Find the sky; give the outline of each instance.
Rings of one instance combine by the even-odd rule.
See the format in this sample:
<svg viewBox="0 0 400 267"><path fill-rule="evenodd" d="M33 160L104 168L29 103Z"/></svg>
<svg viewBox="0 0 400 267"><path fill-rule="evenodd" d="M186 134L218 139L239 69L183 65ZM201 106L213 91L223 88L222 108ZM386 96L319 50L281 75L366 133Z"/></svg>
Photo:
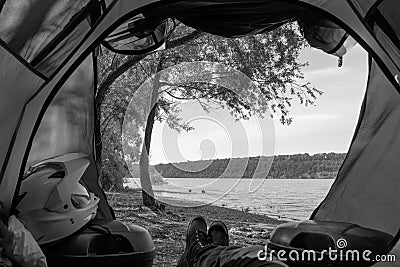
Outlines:
<svg viewBox="0 0 400 267"><path fill-rule="evenodd" d="M283 125L276 119L266 118L262 119L254 118L247 121L237 121L225 110L218 110L208 113L202 111L198 104L191 102L182 103L182 120L190 122L195 130L179 133L170 129L162 123L157 123L154 128L152 138L150 164L178 162L192 160L288 154L305 153L313 154L334 152L342 153L347 151L356 125L367 81L367 54L358 44L344 56L343 66L339 68L337 58L315 49L305 48L301 53L300 62L308 62L309 66L303 69L305 76L304 81L308 81L315 87L325 93L317 99L315 106L305 107L295 100L290 110L293 120L290 126Z"/></svg>

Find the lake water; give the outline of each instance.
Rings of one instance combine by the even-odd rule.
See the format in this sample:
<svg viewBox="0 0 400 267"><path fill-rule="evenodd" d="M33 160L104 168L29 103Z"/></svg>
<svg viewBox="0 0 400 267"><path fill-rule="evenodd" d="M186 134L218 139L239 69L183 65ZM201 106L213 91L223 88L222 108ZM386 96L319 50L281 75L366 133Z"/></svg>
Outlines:
<svg viewBox="0 0 400 267"><path fill-rule="evenodd" d="M269 179L265 180L261 179L191 179L175 178L173 179L167 179L168 184L162 185L154 185L153 187L156 197L161 200L170 204L186 206L195 206L199 202L212 204L242 210L247 210L254 213L263 214L276 218L292 220L307 220L313 211L325 197L329 190L334 180L332 179ZM138 187L138 180L132 179L126 179L125 186L133 188Z"/></svg>

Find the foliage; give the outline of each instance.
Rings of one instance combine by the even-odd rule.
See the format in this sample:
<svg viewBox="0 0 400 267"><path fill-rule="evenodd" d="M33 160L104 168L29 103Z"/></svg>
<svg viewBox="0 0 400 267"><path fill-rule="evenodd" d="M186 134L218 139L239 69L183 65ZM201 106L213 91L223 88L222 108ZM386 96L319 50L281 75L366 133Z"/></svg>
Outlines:
<svg viewBox="0 0 400 267"><path fill-rule="evenodd" d="M251 158L219 159L213 160L191 161L178 163L160 164L154 166L161 176L165 178L244 178L265 178L267 177L257 177L254 173L259 162L261 162L259 157L253 157ZM338 171L344 159L345 154L329 153L311 155L307 154L282 155L274 156L271 168L268 174L267 178L279 179L324 179L335 178ZM245 171L235 168L236 166L246 166ZM191 172L186 170L201 170ZM231 164L228 170L228 163L232 163ZM239 177L238 174L244 174ZM208 166L205 168L201 167Z"/></svg>
<svg viewBox="0 0 400 267"><path fill-rule="evenodd" d="M124 164L119 157L117 157L111 152L105 148L103 152L105 156L103 159L102 178L102 186L105 190L110 191L119 191L123 189L123 183L121 178L130 175Z"/></svg>

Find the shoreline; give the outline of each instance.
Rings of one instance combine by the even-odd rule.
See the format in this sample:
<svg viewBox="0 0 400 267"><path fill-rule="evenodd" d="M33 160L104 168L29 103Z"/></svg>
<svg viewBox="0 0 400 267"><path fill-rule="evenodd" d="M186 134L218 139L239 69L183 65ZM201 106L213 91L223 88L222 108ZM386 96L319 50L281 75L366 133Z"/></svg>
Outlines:
<svg viewBox="0 0 400 267"><path fill-rule="evenodd" d="M239 211L248 214L258 215L267 217L271 219L275 219L281 221L285 221L285 222L289 221L293 222L302 220L293 218L287 217L280 215L275 216L261 212L254 208L233 206L228 206L227 204L215 202L208 203L204 202L184 199L169 197L158 197L157 199L166 205L185 208L192 208L208 206L212 206L218 208L222 208L234 211Z"/></svg>
<svg viewBox="0 0 400 267"><path fill-rule="evenodd" d="M289 179L288 182L281 182L283 179L276 179L269 183L266 180L259 184L255 190L251 192L252 196L248 199L248 183L239 183L229 188L224 184L219 183L217 189L198 185L189 186L187 183L179 184L179 187L173 185L161 186L157 185L152 187L157 200L173 205L189 207L193 207L208 204L247 212L262 215L280 220L289 221L300 221L309 219L310 215L320 203L325 198L326 194L317 192L329 192L332 181L328 179ZM133 187L131 183L124 183L124 190L141 190L138 186ZM310 187L317 189L310 199L306 197L309 193L308 191ZM284 200L281 195L274 192L284 192ZM297 189L298 184L303 185Z"/></svg>
<svg viewBox="0 0 400 267"><path fill-rule="evenodd" d="M209 204L195 207L182 207L165 204L165 209L162 211L154 211L142 205L141 198L141 190L135 189L130 189L120 192L106 192L109 203L113 208L118 219L124 222L135 224L144 227L150 232L156 247L157 256L154 261L154 266L174 266L183 252L185 241L185 235L187 224L191 218L197 215L203 215L209 224L214 220L220 220L225 222L229 229L231 244L236 246L265 245L267 239L269 238L272 231L276 226L287 221L269 217L265 215L257 214ZM200 203L195 201L192 203Z"/></svg>

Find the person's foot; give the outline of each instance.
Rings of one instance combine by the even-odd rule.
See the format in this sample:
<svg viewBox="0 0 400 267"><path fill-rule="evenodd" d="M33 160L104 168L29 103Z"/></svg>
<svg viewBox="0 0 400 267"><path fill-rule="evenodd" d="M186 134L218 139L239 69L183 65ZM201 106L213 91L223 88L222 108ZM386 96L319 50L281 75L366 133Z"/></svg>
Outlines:
<svg viewBox="0 0 400 267"><path fill-rule="evenodd" d="M182 256L178 262L177 267L189 267L193 265L193 261L198 255L202 251L204 251L212 245L208 238L207 233L207 225L205 219L201 216L197 216L192 219L189 223L186 233L186 245L185 250Z"/></svg>
<svg viewBox="0 0 400 267"><path fill-rule="evenodd" d="M227 226L221 221L214 221L210 226L210 227L208 231L208 236L214 244L221 246L229 246L229 236Z"/></svg>

